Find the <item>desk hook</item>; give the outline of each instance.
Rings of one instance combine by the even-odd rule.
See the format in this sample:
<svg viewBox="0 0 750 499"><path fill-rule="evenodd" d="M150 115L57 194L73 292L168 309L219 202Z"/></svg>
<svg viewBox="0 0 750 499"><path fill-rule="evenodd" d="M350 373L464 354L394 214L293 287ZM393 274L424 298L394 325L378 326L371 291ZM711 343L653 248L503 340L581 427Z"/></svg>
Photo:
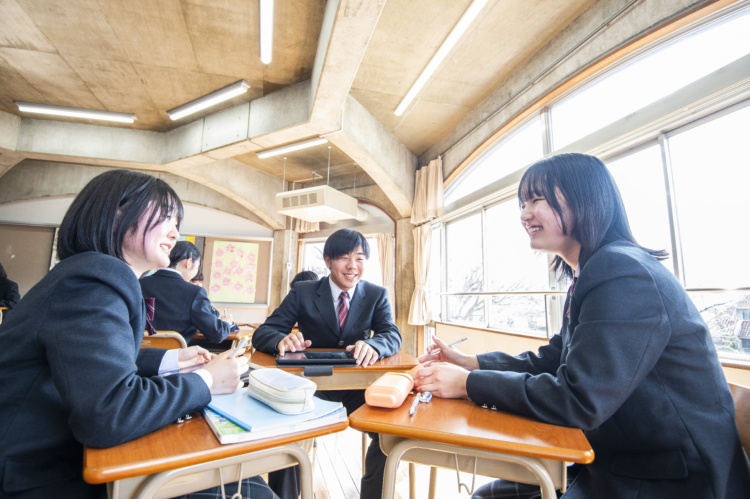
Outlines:
<svg viewBox="0 0 750 499"><path fill-rule="evenodd" d="M458 489L458 493L461 493L462 488L464 488L469 496L472 495L475 487L475 483L477 466L477 457L474 457L473 473L472 478L472 484L470 489L466 484L461 482L461 478L460 476L458 458L457 454L454 454L455 464L457 476Z"/></svg>
<svg viewBox="0 0 750 499"><path fill-rule="evenodd" d="M238 481L237 492L230 498L233 499L243 499L242 492L243 467L244 463L245 462L241 462L239 468L239 472Z"/></svg>

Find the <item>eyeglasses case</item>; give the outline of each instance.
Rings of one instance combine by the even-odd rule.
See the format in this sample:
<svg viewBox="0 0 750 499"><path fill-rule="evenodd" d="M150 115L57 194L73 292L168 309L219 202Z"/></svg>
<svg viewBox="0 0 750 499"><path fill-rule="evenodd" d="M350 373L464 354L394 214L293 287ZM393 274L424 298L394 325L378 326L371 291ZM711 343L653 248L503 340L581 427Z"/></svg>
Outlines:
<svg viewBox="0 0 750 499"><path fill-rule="evenodd" d="M318 386L311 380L296 376L279 369L271 368L251 370L248 379L248 392L250 396L264 403L278 412L284 414L301 414L314 410L313 396Z"/></svg>
<svg viewBox="0 0 750 499"><path fill-rule="evenodd" d="M408 374L404 373L386 373L371 384L365 391L365 400L368 405L378 407L392 408L399 407L412 389L414 385L412 377Z"/></svg>

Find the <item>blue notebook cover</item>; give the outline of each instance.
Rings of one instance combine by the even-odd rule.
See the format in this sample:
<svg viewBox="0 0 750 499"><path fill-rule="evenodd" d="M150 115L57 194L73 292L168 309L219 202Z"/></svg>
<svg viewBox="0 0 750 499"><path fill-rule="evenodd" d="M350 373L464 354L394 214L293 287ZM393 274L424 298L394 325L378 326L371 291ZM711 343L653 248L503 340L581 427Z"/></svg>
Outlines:
<svg viewBox="0 0 750 499"><path fill-rule="evenodd" d="M218 395L213 395L208 408L230 420L249 431L260 431L279 426L288 426L315 419L320 418L343 408L342 403L323 400L313 396L315 406L314 410L303 414L291 415L281 414L263 403L249 396L247 389L242 389L232 394Z"/></svg>

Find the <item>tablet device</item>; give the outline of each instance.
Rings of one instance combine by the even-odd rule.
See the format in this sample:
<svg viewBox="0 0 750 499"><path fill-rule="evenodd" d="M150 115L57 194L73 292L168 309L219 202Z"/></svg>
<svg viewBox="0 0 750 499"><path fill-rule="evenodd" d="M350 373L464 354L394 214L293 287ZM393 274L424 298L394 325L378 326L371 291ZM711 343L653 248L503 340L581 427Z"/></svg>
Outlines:
<svg viewBox="0 0 750 499"><path fill-rule="evenodd" d="M277 365L282 366L287 366L292 365L296 366L319 365L356 365L356 361L351 352L344 350L321 350L317 351L287 352L282 355L277 355Z"/></svg>

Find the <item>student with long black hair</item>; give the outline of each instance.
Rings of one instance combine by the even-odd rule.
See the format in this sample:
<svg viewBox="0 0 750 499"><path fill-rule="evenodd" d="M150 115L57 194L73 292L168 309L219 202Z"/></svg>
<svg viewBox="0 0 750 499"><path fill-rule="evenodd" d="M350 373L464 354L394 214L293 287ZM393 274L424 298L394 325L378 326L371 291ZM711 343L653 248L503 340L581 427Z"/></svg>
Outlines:
<svg viewBox="0 0 750 499"><path fill-rule="evenodd" d="M675 276L659 260L667 253L640 247L633 238L617 185L601 160L582 154L563 154L539 161L525 172L518 190L522 224L529 236L531 249L556 254L552 267L562 276L575 278L564 307L565 315L561 331L536 353L528 352L515 356L499 352L469 356L435 338L439 353L430 354L417 374L416 389L444 398L468 397L475 402L557 425L582 428L596 454L593 464L574 465L565 498L655 498L672 497L729 498L750 497L750 475L735 423L733 401L706 324ZM477 490L475 498L534 497L540 488L497 480Z"/></svg>
<svg viewBox="0 0 750 499"><path fill-rule="evenodd" d="M198 330L205 336L209 344L219 344L229 336L232 324L221 319L212 305L204 288L189 282L201 271L202 257L197 247L189 241L178 241L169 255L169 267L161 268L151 275L140 279L141 288L144 297L155 298L153 326L156 330L176 331L184 337L189 342Z"/></svg>
<svg viewBox="0 0 750 499"><path fill-rule="evenodd" d="M59 263L29 291L0 328L3 345L0 356L0 496L9 499L50 497L59 498L107 498L106 486L88 484L82 479L83 447L105 448L124 443L175 422L178 417L200 411L210 402L212 394L231 393L242 387L239 377L248 368L245 357L230 359L230 351L216 356L199 347L167 351L155 348L140 349L146 318L146 309L137 277L150 269L167 266L183 211L179 198L165 182L149 175L117 169L95 177L79 193L65 215L59 231L58 246ZM245 496L270 498L274 496L260 478L246 480ZM162 377L159 373L204 363L196 372Z"/></svg>

